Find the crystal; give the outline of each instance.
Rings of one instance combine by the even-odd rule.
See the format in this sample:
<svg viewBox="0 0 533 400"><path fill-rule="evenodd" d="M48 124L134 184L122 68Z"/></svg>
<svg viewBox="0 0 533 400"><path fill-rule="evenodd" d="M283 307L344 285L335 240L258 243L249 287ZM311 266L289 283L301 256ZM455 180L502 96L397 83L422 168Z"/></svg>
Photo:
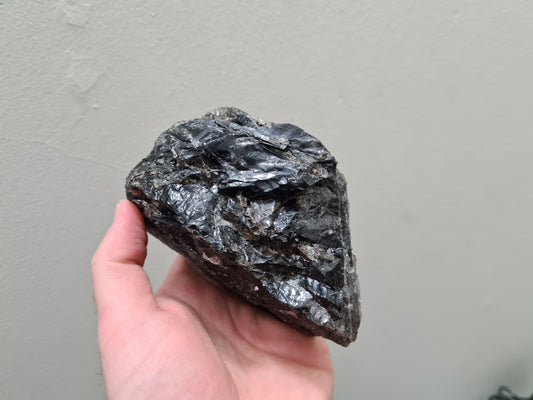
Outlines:
<svg viewBox="0 0 533 400"><path fill-rule="evenodd" d="M308 334L323 336L345 346L356 339L360 319L359 292L354 258L351 248L345 178L337 169L337 162L321 142L297 126L284 123L267 123L233 107L217 108L200 118L175 124L160 135L149 155L134 167L126 181L127 198L137 205L144 217L148 232L187 258L190 264L209 280L216 282L255 306L265 309L281 320Z"/></svg>

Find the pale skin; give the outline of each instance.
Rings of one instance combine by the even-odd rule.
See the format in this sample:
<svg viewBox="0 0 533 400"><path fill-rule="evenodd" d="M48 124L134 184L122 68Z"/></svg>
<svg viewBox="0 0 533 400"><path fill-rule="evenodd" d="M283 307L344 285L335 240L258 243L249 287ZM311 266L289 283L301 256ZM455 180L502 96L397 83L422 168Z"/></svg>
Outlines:
<svg viewBox="0 0 533 400"><path fill-rule="evenodd" d="M98 333L106 391L110 400L161 399L239 399L243 400L266 399L331 399L333 391L333 370L327 345L324 339L305 335L204 280L178 255L161 287L154 292L143 266L146 256L147 235L141 214L132 203L124 200L118 204L113 224L106 234L93 258L92 265L95 298L98 316Z"/></svg>

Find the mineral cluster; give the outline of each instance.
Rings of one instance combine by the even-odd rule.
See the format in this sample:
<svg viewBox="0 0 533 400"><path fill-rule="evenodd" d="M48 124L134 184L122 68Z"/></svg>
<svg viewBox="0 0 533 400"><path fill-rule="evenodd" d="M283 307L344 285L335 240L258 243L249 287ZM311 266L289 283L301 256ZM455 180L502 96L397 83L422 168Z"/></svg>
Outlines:
<svg viewBox="0 0 533 400"><path fill-rule="evenodd" d="M159 136L152 151L131 171L126 181L127 196L142 212L149 232L188 259L190 264L208 279L220 284L252 304L267 310L279 319L308 334L323 336L345 346L355 340L360 320L359 297L355 260L351 250L345 178L337 169L336 160L318 140L298 127L290 124L265 123L236 108L218 108L198 119L177 123Z"/></svg>

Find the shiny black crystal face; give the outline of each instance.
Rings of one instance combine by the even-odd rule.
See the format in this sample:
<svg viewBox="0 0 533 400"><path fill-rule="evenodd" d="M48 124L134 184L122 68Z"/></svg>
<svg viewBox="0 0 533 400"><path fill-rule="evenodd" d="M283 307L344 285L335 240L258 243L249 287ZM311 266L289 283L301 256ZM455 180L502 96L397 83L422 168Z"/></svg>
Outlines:
<svg viewBox="0 0 533 400"><path fill-rule="evenodd" d="M191 265L209 279L219 283L254 305L267 309L278 318L307 333L323 336L345 346L355 340L360 320L359 299L355 262L351 249L345 179L337 170L335 159L317 139L292 124L264 123L235 108L220 108L198 119L177 124L161 134L149 155L132 170L126 181L127 197L137 205L142 212L149 232L188 259Z"/></svg>

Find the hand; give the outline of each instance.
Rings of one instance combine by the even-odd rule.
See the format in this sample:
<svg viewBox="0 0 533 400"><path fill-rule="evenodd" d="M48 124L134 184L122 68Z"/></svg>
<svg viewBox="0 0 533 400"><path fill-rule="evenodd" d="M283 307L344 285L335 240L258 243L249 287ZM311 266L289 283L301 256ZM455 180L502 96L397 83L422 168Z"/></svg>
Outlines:
<svg viewBox="0 0 533 400"><path fill-rule="evenodd" d="M98 315L98 334L106 389L109 400L160 399L246 399L332 399L333 385L333 374L330 356L324 339L304 335L266 313L247 304L203 279L179 256L171 267L164 282L155 294L142 267L146 256L147 236L142 216L136 207L128 201L122 201L118 204L114 221L93 257L92 268L95 298Z"/></svg>

